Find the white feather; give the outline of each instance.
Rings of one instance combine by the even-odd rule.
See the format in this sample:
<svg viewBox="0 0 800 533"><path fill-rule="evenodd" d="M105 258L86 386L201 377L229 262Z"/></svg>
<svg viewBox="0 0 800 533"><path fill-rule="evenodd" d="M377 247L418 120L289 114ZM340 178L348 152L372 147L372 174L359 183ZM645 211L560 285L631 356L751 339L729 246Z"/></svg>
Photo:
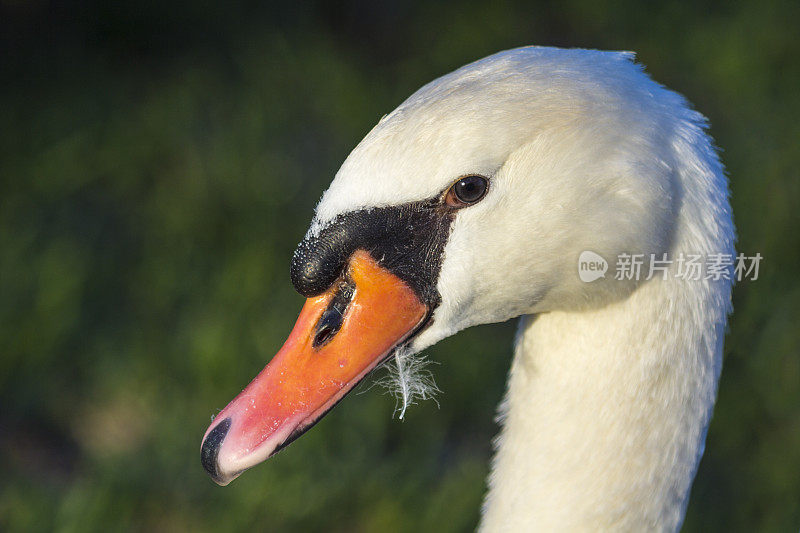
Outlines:
<svg viewBox="0 0 800 533"><path fill-rule="evenodd" d="M432 363L427 358L404 347L396 351L391 361L385 366L388 373L385 377L378 380L377 384L381 386L389 393L395 396L397 401L395 409L395 413L400 420L404 419L407 409L421 400L432 400L437 403L435 397L441 391L436 384L433 374L427 367Z"/></svg>
<svg viewBox="0 0 800 533"><path fill-rule="evenodd" d="M633 61L633 54L529 47L500 53L469 65L424 86L378 124L350 154L318 206L312 233L343 211L432 198L462 174L477 173L490 177L490 189L483 201L459 212L452 226L437 286L441 299L431 323L396 359L400 418L415 398L428 396L428 377L409 379L418 364L412 354L468 326L522 317L507 393L500 412L504 425L497 446L481 528L485 531L675 530L680 527L713 407L721 361L724 326L730 309L730 280L683 280L615 281L612 275L589 284L580 281L576 266L581 251L592 250L612 263L621 252L662 255L733 253L735 236L725 176L702 117L680 96L655 83Z"/></svg>

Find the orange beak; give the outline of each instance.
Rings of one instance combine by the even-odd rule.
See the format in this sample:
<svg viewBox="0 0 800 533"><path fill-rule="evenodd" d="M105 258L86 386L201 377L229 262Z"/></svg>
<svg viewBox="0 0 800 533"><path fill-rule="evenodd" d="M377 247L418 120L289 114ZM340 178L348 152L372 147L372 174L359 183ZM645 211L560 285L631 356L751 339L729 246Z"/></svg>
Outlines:
<svg viewBox="0 0 800 533"><path fill-rule="evenodd" d="M287 445L315 423L362 379L388 357L396 346L410 337L424 323L429 310L405 282L379 265L366 251L358 250L351 258L345 277L322 294L307 300L289 337L281 349L258 375L215 419L206 432L201 449L202 464L217 484L226 485L245 470L265 460Z"/></svg>

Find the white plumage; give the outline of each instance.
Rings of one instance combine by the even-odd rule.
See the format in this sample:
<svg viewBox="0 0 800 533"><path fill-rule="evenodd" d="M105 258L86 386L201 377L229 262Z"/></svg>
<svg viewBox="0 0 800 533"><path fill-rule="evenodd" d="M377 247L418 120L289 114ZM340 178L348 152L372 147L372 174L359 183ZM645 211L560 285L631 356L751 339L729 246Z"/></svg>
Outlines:
<svg viewBox="0 0 800 533"><path fill-rule="evenodd" d="M656 530L673 531L680 527L713 407L720 368L724 328L730 308L730 280L676 280L674 263L666 280L620 281L613 277L615 259L622 253L677 257L681 254L734 254L734 232L725 177L701 116L680 96L653 82L633 60L632 54L530 47L503 52L466 66L423 87L381 121L351 153L318 206L312 233L341 213L356 209L397 204L432 197L463 174L482 174L491 180L486 198L457 214L447 246L437 288L442 298L431 325L412 341L416 352L468 326L522 316L506 397L500 409L504 424L497 445L481 526L484 531ZM593 250L611 263L606 277L588 284L579 281L577 259L583 250Z"/></svg>

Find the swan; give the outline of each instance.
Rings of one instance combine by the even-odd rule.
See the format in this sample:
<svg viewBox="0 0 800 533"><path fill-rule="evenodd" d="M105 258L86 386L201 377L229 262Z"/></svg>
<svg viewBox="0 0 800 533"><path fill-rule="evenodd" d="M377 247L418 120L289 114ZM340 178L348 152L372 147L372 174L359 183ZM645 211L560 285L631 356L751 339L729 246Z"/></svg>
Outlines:
<svg viewBox="0 0 800 533"><path fill-rule="evenodd" d="M501 423L479 527L483 531L677 530L681 526L715 400L732 285L730 276L681 277L682 258L734 254L735 235L726 178L703 117L681 96L652 81L630 53L529 47L500 52L465 66L422 87L376 125L346 159L316 208L311 226L291 261L291 282L307 300L286 343L259 375L212 422L201 442L202 465L221 486L272 455L307 430L363 378L392 355L411 356L466 327L521 317L505 397L498 410ZM584 253L590 253L595 280L582 279L579 270ZM617 267L636 263L641 275Z"/></svg>

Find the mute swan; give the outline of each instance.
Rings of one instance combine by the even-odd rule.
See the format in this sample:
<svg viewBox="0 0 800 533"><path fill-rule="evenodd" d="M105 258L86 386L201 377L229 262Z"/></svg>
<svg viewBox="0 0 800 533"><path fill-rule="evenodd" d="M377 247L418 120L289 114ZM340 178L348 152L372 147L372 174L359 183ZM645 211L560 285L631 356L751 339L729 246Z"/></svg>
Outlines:
<svg viewBox="0 0 800 533"><path fill-rule="evenodd" d="M734 254L734 231L725 176L702 117L680 96L653 82L627 53L530 47L498 53L459 69L424 86L377 124L350 154L319 203L309 231L293 257L291 275L296 289L308 299L285 345L259 375L212 421L201 446L202 465L222 486L300 436L372 370L399 349L415 353L469 326L522 316L501 417L503 421L482 514L482 531L583 530L677 530L681 525L715 399L732 282L725 278L680 279L678 255ZM577 260L587 250L608 262L608 273L591 282L580 281ZM642 277L614 275L615 263L626 255L643 254ZM668 267L647 280L651 255Z"/></svg>

